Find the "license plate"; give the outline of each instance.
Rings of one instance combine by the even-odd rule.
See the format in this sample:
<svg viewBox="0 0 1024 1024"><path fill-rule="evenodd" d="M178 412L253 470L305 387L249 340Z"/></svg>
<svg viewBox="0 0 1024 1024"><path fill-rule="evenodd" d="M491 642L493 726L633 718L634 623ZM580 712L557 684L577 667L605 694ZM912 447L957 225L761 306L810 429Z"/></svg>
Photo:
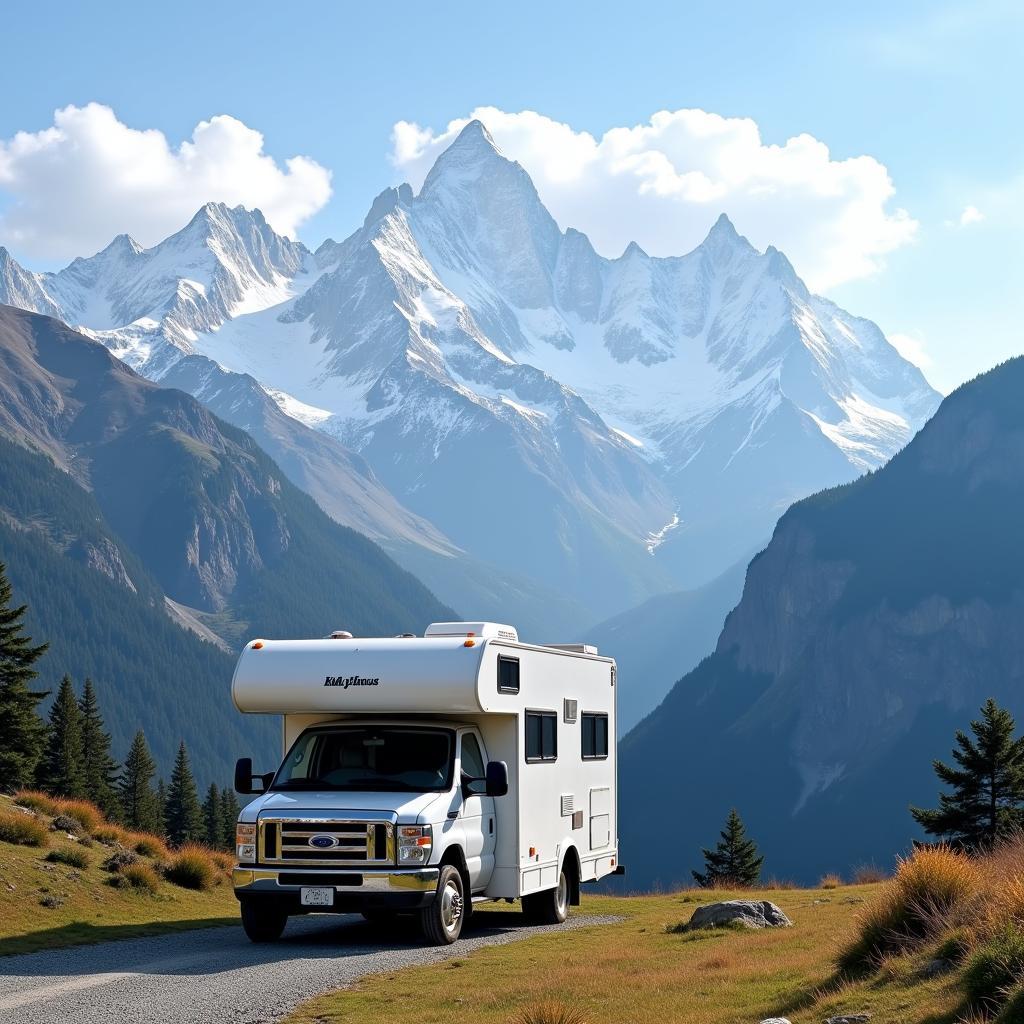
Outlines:
<svg viewBox="0 0 1024 1024"><path fill-rule="evenodd" d="M300 900L302 905L307 906L333 906L334 898L334 889L329 887L304 887L301 889Z"/></svg>

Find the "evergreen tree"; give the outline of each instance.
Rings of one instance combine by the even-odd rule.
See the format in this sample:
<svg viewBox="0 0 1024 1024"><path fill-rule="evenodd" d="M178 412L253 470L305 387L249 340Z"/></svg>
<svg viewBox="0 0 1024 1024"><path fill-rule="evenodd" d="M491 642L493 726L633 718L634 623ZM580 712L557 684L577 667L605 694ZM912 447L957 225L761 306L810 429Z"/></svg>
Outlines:
<svg viewBox="0 0 1024 1024"><path fill-rule="evenodd" d="M941 782L953 791L939 795L939 807L935 809L910 808L913 817L927 833L945 838L971 851L989 848L1001 838L1018 831L1024 824L1024 739L1014 738L1015 723L1012 715L990 698L982 707L980 720L972 721L970 726L974 739L958 729L956 736L956 746L952 753L956 766L950 766L939 760L932 762L935 772Z"/></svg>
<svg viewBox="0 0 1024 1024"><path fill-rule="evenodd" d="M23 632L23 617L27 606L11 607L13 590L6 575L6 566L0 562L0 789L12 790L31 784L46 743L46 726L39 716L37 706L48 693L30 690L30 684L38 675L32 667L48 648L46 644L33 646L31 638Z"/></svg>
<svg viewBox="0 0 1024 1024"><path fill-rule="evenodd" d="M221 790L221 831L218 846L233 852L235 848L236 826L241 808L233 788L228 787Z"/></svg>
<svg viewBox="0 0 1024 1024"><path fill-rule="evenodd" d="M203 819L205 827L205 841L211 848L216 849L220 848L222 835L220 793L219 789L215 783L211 783L202 807Z"/></svg>
<svg viewBox="0 0 1024 1024"><path fill-rule="evenodd" d="M167 813L168 791L165 780L161 778L158 783L156 794L156 798L157 812L159 824L159 834L166 836L167 830Z"/></svg>
<svg viewBox="0 0 1024 1024"><path fill-rule="evenodd" d="M82 732L82 717L70 677L65 675L60 684L56 698L50 712L47 745L37 770L37 781L40 787L53 795L78 799L85 797L83 737Z"/></svg>
<svg viewBox="0 0 1024 1024"><path fill-rule="evenodd" d="M97 805L110 818L119 818L121 813L116 790L118 767L110 753L111 738L104 728L104 722L99 708L97 696L91 679L87 678L79 704L82 725L83 779L85 796Z"/></svg>
<svg viewBox="0 0 1024 1024"><path fill-rule="evenodd" d="M205 828L203 816L185 744L181 741L167 792L166 821L168 839L174 845L180 845L187 842L202 842L205 836Z"/></svg>
<svg viewBox="0 0 1024 1024"><path fill-rule="evenodd" d="M159 817L157 799L152 787L152 781L155 774L155 765L146 743L144 733L139 729L134 738L125 761L118 785L119 796L126 824L137 830L162 834L162 824Z"/></svg>
<svg viewBox="0 0 1024 1024"><path fill-rule="evenodd" d="M700 887L710 888L718 886L722 887L745 888L753 885L759 880L764 857L758 855L756 843L746 837L745 828L736 810L732 808L715 850L702 849L702 853L705 860L705 873L691 872Z"/></svg>

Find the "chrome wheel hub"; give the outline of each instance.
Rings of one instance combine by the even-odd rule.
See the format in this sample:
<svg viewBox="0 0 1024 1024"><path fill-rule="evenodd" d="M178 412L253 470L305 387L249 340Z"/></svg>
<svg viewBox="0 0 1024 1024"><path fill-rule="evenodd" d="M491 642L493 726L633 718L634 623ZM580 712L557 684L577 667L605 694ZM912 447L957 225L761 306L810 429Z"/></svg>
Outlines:
<svg viewBox="0 0 1024 1024"><path fill-rule="evenodd" d="M445 929L450 932L454 931L463 913L463 899L454 883L450 882L445 886L441 896L441 916Z"/></svg>

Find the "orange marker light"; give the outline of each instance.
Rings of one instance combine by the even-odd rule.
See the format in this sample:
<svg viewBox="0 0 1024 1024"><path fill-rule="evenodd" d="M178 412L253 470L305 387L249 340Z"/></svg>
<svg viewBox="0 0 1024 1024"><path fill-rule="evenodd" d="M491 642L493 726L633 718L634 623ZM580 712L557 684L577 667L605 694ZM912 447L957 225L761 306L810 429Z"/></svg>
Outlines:
<svg viewBox="0 0 1024 1024"><path fill-rule="evenodd" d="M264 644L262 640L258 640L253 642L251 646L253 650L259 650L263 648Z"/></svg>
<svg viewBox="0 0 1024 1024"><path fill-rule="evenodd" d="M529 850L529 856L533 858L536 854L536 848L534 847L530 847Z"/></svg>
<svg viewBox="0 0 1024 1024"><path fill-rule="evenodd" d="M464 647L470 648L475 646L475 640L469 639L464 642Z"/></svg>

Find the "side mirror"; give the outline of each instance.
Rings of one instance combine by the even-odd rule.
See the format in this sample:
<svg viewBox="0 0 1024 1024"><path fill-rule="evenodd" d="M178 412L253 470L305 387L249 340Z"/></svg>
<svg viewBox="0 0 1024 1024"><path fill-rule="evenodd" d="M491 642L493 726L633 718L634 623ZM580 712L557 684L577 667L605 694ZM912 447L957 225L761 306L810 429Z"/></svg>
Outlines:
<svg viewBox="0 0 1024 1024"><path fill-rule="evenodd" d="M485 788L485 795L492 797L500 797L508 794L508 770L505 762L497 761L491 761L486 765Z"/></svg>
<svg viewBox="0 0 1024 1024"><path fill-rule="evenodd" d="M236 761L234 783L235 791L241 794L249 795L262 793L266 791L273 779L273 773L262 775L254 775L252 758L241 758ZM255 788L254 783L258 779L261 785L259 789Z"/></svg>

